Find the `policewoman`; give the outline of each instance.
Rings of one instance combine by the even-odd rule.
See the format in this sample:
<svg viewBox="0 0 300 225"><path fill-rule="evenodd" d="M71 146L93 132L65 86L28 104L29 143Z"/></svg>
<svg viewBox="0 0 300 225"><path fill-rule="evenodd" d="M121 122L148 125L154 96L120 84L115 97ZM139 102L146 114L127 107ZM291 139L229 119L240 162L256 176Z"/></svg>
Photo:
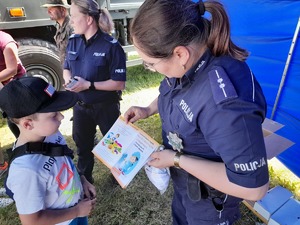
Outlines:
<svg viewBox="0 0 300 225"><path fill-rule="evenodd" d="M239 204L242 199L255 200L261 199L268 190L268 171L266 153L261 125L264 120L266 112L266 102L260 86L245 61L248 55L246 51L237 46L231 41L228 17L221 3L210 1L194 3L188 0L146 0L141 7L131 23L130 31L135 48L143 60L145 66L166 76L159 87L160 95L147 107L131 106L124 115L127 121L134 122L139 119L144 119L158 112L161 118L163 143L165 150L153 153L149 165L160 168L170 167L174 190L172 209L173 225L224 225L232 224L240 217ZM210 20L204 17L204 13L209 13Z"/></svg>
<svg viewBox="0 0 300 225"><path fill-rule="evenodd" d="M101 132L104 136L120 114L120 99L119 92L125 88L126 74L126 58L122 46L108 34L113 28L113 23L108 11L100 9L98 3L93 0L73 0L70 8L71 20L75 35L69 38L64 66L64 77L66 89L78 93L80 100L73 108L73 138L77 146L78 160L78 168L81 173L84 174L89 182L93 183L92 171L94 164L94 157L92 151L94 144L94 137L96 133L96 127L99 126ZM72 78L76 81L69 85Z"/></svg>

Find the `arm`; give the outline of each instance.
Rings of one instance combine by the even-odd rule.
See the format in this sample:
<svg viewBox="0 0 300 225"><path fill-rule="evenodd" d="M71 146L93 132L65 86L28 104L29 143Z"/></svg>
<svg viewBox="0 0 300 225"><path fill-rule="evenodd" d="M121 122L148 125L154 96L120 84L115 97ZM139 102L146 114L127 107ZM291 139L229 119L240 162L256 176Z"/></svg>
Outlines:
<svg viewBox="0 0 300 225"><path fill-rule="evenodd" d="M9 79L17 74L18 60L18 49L16 43L12 42L9 42L5 47L3 53L5 61L6 68L0 72L0 81L4 81Z"/></svg>
<svg viewBox="0 0 300 225"><path fill-rule="evenodd" d="M140 119L144 119L148 117L157 113L158 113L158 98L157 98L147 107L143 107L133 106L128 109L125 113L124 116L126 123L130 122L134 123L136 121Z"/></svg>
<svg viewBox="0 0 300 225"><path fill-rule="evenodd" d="M39 225L51 225L59 223L65 221L80 217L88 216L93 208L96 202L96 199L91 200L86 198L79 202L76 206L69 208L65 209L49 210L42 210L38 212L31 214L25 214L27 215L21 214L19 215L22 225L30 225L34 224Z"/></svg>
<svg viewBox="0 0 300 225"><path fill-rule="evenodd" d="M209 185L214 188L219 190L227 194L241 198L255 201L260 199L264 196L268 189L269 185L268 183L260 187L256 188L248 188L237 185L229 181L226 173L225 164L220 162L215 162L203 159L185 155L180 156L179 166L186 171ZM160 168L164 168L174 166L174 160L175 152L171 150L163 150L165 151L155 152L150 156L154 159L148 163L149 165Z"/></svg>
<svg viewBox="0 0 300 225"><path fill-rule="evenodd" d="M94 82L94 85L97 91L98 90L112 91L119 90L124 90L125 88L125 81L115 81L111 79L109 80L98 82ZM89 82L89 86L87 87L89 87L91 82Z"/></svg>
<svg viewBox="0 0 300 225"><path fill-rule="evenodd" d="M111 91L124 90L125 88L125 81L115 81L111 79L104 81L100 81L94 82L95 89L98 90ZM78 81L76 85L75 85L71 88L67 88L67 90L78 92L86 90L88 90L91 84L91 82L80 77L76 76L75 77ZM64 77L64 78L66 82L65 75ZM66 75L67 77L67 74ZM69 78L70 80L70 77ZM68 81L69 83L69 80Z"/></svg>

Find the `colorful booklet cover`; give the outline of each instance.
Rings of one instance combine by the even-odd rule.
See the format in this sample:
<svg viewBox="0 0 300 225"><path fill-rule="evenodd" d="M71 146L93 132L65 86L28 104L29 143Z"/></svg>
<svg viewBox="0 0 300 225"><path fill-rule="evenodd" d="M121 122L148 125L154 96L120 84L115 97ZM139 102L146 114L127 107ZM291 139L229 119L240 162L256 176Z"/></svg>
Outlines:
<svg viewBox="0 0 300 225"><path fill-rule="evenodd" d="M110 169L113 175L121 186L121 187L125 189L139 171L147 162L151 153L159 149L160 144L157 142L141 129L131 123L126 123L123 117L120 116L111 128L98 144L93 149L93 154Z"/></svg>

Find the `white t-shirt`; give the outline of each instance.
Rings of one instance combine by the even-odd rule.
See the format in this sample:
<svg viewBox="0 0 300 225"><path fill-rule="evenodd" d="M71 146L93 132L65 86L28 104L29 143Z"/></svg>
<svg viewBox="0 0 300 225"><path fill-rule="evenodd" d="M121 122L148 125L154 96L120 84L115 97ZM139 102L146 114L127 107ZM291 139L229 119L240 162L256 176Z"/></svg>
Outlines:
<svg viewBox="0 0 300 225"><path fill-rule="evenodd" d="M66 156L58 157L51 157L38 154L28 154L14 159L10 166L8 179L7 180L7 186L14 194L14 199L16 203L16 207L19 214L32 214L45 209L60 209L69 208L77 204L83 194L83 190L80 177L71 158ZM46 138L43 142L63 144L66 143L60 132ZM67 221L59 224L68 224L72 221Z"/></svg>

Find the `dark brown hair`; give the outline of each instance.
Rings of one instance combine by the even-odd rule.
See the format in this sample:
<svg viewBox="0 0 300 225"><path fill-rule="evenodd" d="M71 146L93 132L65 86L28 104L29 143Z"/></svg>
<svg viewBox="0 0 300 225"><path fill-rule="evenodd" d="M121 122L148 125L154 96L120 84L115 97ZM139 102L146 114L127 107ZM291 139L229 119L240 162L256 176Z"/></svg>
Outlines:
<svg viewBox="0 0 300 225"><path fill-rule="evenodd" d="M146 54L151 57L158 58L166 58L171 56L176 46L187 46L191 44L197 44L203 46L207 46L215 56L229 55L236 59L243 61L247 58L248 54L246 50L240 48L233 43L230 37L230 28L228 16L222 4L216 1L210 1L195 3L189 0L146 0L142 5L130 25L130 32L133 42ZM203 17L204 10L210 13L210 19Z"/></svg>

